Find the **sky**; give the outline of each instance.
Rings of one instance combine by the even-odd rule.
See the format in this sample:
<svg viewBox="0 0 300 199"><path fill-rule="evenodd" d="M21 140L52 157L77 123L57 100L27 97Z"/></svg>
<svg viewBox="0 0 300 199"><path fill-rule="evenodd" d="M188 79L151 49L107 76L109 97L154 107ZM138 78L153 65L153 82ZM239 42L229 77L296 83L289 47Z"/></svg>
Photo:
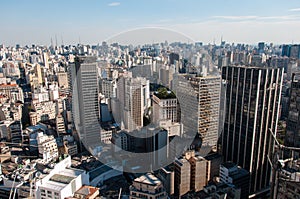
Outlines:
<svg viewBox="0 0 300 199"><path fill-rule="evenodd" d="M50 45L52 40L54 44L76 44L80 42L84 44L96 44L104 41L126 43L157 42L161 40L167 40L200 41L206 43L220 43L221 38L229 43L241 43L256 44L261 41L278 44L287 43L300 43L300 0L253 0L249 1L235 0L50 0L7 0L1 2L0 44L11 45L19 44L24 45L36 44L41 45Z"/></svg>

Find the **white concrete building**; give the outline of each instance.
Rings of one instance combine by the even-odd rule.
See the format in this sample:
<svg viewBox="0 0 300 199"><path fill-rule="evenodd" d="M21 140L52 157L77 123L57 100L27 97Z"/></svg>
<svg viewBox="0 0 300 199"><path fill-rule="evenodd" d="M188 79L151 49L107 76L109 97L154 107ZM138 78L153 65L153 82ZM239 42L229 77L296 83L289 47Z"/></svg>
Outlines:
<svg viewBox="0 0 300 199"><path fill-rule="evenodd" d="M37 140L38 146L39 155L42 159L44 163L48 163L53 160L55 160L57 159L59 155L58 153L58 149L56 141L54 137L52 136L48 136L43 134L43 132L39 132L37 136Z"/></svg>
<svg viewBox="0 0 300 199"><path fill-rule="evenodd" d="M116 97L117 87L116 80L110 79L101 79L100 82L100 91L105 97L106 98L114 98Z"/></svg>
<svg viewBox="0 0 300 199"><path fill-rule="evenodd" d="M63 199L66 197L72 197L76 191L84 185L89 185L89 178L88 174L84 171L78 169L70 168L71 164L71 159L69 155L68 157L58 163L58 164L54 165L53 169L47 175L43 175L39 176L33 184L35 188L33 197L39 199Z"/></svg>
<svg viewBox="0 0 300 199"><path fill-rule="evenodd" d="M37 122L41 121L45 121L53 119L57 118L56 117L56 103L51 101L49 101L41 102L41 103L36 100L32 100L31 106L32 104L32 109L35 111L36 115L37 119L36 117Z"/></svg>

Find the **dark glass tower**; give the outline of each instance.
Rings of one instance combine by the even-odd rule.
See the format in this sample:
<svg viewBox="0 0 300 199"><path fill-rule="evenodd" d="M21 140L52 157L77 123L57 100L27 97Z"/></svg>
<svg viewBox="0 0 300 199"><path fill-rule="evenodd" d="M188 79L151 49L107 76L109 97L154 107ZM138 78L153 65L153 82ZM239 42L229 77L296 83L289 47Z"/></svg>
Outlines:
<svg viewBox="0 0 300 199"><path fill-rule="evenodd" d="M225 86L225 91L222 97L225 101L224 112L224 124L222 132L222 144L221 149L224 157L224 161L232 161L250 172L250 193L255 193L269 186L270 182L271 166L268 161L269 156L271 159L274 149L274 140L270 131L276 134L277 128L276 128L279 115L280 102L281 98L281 89L283 77L283 70L278 68L246 67L248 66L230 66L222 68L222 76Z"/></svg>
<svg viewBox="0 0 300 199"><path fill-rule="evenodd" d="M285 140L285 145L291 147L300 147L300 83L299 79L300 75L298 72L297 74L293 74L291 86L291 90L289 104L289 109L288 113L287 126ZM299 157L299 152L295 152L294 156L295 155Z"/></svg>

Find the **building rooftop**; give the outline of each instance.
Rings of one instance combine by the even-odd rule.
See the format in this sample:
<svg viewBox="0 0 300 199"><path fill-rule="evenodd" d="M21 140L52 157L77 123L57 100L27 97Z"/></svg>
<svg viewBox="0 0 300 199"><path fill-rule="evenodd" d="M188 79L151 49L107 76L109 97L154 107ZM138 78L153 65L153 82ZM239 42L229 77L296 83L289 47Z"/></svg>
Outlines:
<svg viewBox="0 0 300 199"><path fill-rule="evenodd" d="M175 162L176 163L181 166L183 166L183 164L188 162L189 161L184 158L180 158L182 159L176 159Z"/></svg>
<svg viewBox="0 0 300 199"><path fill-rule="evenodd" d="M169 91L166 89L165 90L163 89L155 92L154 91L154 95L160 99L176 99L176 95L173 93L175 92Z"/></svg>
<svg viewBox="0 0 300 199"><path fill-rule="evenodd" d="M0 88L9 87L18 87L18 85L16 84L0 84Z"/></svg>
<svg viewBox="0 0 300 199"><path fill-rule="evenodd" d="M150 173L146 173L148 174L143 175L140 177L135 179L134 181L137 182L150 185L154 185L152 186L160 184L161 182L157 177Z"/></svg>
<svg viewBox="0 0 300 199"><path fill-rule="evenodd" d="M98 190L99 192L99 188L98 188L91 186L85 186L87 185L83 186L78 190L74 193L77 194L87 197L94 195Z"/></svg>
<svg viewBox="0 0 300 199"><path fill-rule="evenodd" d="M226 162L221 165L228 169L238 166L234 163L232 162Z"/></svg>
<svg viewBox="0 0 300 199"><path fill-rule="evenodd" d="M73 180L85 171L82 170L70 168L67 168L51 176L50 179L42 183L41 187L45 187L49 188L53 190L59 191L63 189Z"/></svg>
<svg viewBox="0 0 300 199"><path fill-rule="evenodd" d="M54 174L50 179L50 181L59 182L59 183L68 184L74 179L75 179L74 177L58 174Z"/></svg>
<svg viewBox="0 0 300 199"><path fill-rule="evenodd" d="M205 156L205 159L210 160L217 159L218 158L222 158L222 155L221 155L217 153L213 153L211 154L207 154L209 155Z"/></svg>
<svg viewBox="0 0 300 199"><path fill-rule="evenodd" d="M235 172L230 175L233 180L240 179L242 178L246 180L246 178L244 177L249 176L250 178L250 175L248 171L244 169L239 167L237 171L238 172Z"/></svg>

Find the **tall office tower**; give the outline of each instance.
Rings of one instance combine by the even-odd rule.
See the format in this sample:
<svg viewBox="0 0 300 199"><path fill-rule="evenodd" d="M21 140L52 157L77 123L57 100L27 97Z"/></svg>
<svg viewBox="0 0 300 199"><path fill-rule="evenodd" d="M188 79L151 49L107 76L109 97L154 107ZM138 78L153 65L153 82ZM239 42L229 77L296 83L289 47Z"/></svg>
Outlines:
<svg viewBox="0 0 300 199"><path fill-rule="evenodd" d="M282 54L280 55L290 57L290 49L291 45L282 45Z"/></svg>
<svg viewBox="0 0 300 199"><path fill-rule="evenodd" d="M195 151L187 151L183 154L185 155L179 159L176 159L174 163L174 192L175 196L180 198L183 195L192 190L196 192L200 191L201 190L207 185L209 180L210 180L210 161L209 161L202 157L195 154Z"/></svg>
<svg viewBox="0 0 300 199"><path fill-rule="evenodd" d="M300 147L300 103L299 99L300 93L300 83L297 79L296 81L296 76L299 76L299 74L295 75L296 74L293 74L291 86L288 115L287 123L286 127L287 129L285 139L285 145L292 147Z"/></svg>
<svg viewBox="0 0 300 199"><path fill-rule="evenodd" d="M207 146L216 146L218 139L219 117L220 94L221 92L221 78L218 76L209 76L197 77L194 75L188 75L177 75L174 79L174 87L173 87L180 105L181 113L181 121L183 124L183 130L185 135L196 135L198 132L202 140L202 147Z"/></svg>
<svg viewBox="0 0 300 199"><path fill-rule="evenodd" d="M67 89L68 87L68 74L65 72L59 72L58 71L57 76L59 87Z"/></svg>
<svg viewBox="0 0 300 199"><path fill-rule="evenodd" d="M290 57L292 58L299 59L300 57L300 45L292 45L290 48Z"/></svg>
<svg viewBox="0 0 300 199"><path fill-rule="evenodd" d="M98 93L98 84L97 67L96 58L92 57L75 57L75 63L70 65L70 69L72 82L72 111L74 127L75 127L80 137L80 139L86 147L88 146L92 147L98 143L99 145L100 139L99 110Z"/></svg>
<svg viewBox="0 0 300 199"><path fill-rule="evenodd" d="M197 192L203 189L208 183L210 175L210 161L208 161L204 158L200 156L196 156L194 152L195 151L188 151L187 153L186 151L185 157L189 162L191 166L191 174L190 185L190 189L196 192Z"/></svg>
<svg viewBox="0 0 300 199"><path fill-rule="evenodd" d="M274 140L271 131L276 135L281 96L281 90L283 78L283 70L278 68L255 67L237 66L228 66L222 68L222 78L226 83L225 102L225 117L222 135L222 152L224 157L224 161L232 161L250 172L250 193L254 193L268 187L270 182L271 167L268 161L268 157L273 157L274 145Z"/></svg>
<svg viewBox="0 0 300 199"><path fill-rule="evenodd" d="M36 64L34 68L34 71L37 78L39 84L42 84L43 82L42 70L40 64Z"/></svg>
<svg viewBox="0 0 300 199"><path fill-rule="evenodd" d="M170 88L171 87L171 83L173 79L173 76L176 70L175 65L170 66L166 65L168 66L163 65L159 70L158 72L159 76L159 83L166 87Z"/></svg>
<svg viewBox="0 0 300 199"><path fill-rule="evenodd" d="M258 45L258 53L262 54L263 52L264 54L265 43L263 42L259 42Z"/></svg>
<svg viewBox="0 0 300 199"><path fill-rule="evenodd" d="M190 187L191 171L191 166L187 159L181 158L183 159L179 159L175 160L174 165L174 170L175 174L174 179L174 195L180 197L190 191Z"/></svg>
<svg viewBox="0 0 300 199"><path fill-rule="evenodd" d="M135 130L144 126L143 118L147 111L150 106L150 100L149 81L144 78L136 77L138 78L123 77L118 80L117 87L117 103L119 108L112 108L114 117L117 118L117 122L120 122L123 127L129 131Z"/></svg>

